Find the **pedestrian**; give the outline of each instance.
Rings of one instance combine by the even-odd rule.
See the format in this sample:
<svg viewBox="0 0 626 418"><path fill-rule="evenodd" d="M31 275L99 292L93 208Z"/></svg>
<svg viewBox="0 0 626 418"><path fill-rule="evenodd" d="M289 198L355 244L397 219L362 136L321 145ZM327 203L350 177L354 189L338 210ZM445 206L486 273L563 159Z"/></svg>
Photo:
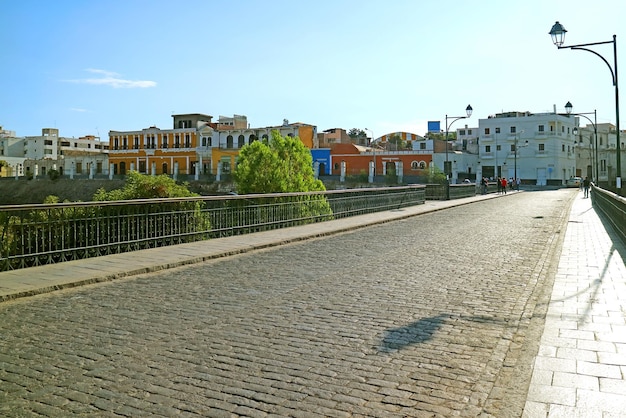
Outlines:
<svg viewBox="0 0 626 418"><path fill-rule="evenodd" d="M501 187L503 191L504 195L505 194L508 192L506 190L507 186L507 182L506 178L503 177L501 180Z"/></svg>
<svg viewBox="0 0 626 418"><path fill-rule="evenodd" d="M520 178L517 178L516 181L516 188L518 192L519 190L520 182Z"/></svg>
<svg viewBox="0 0 626 418"><path fill-rule="evenodd" d="M501 181L499 177L496 178L497 188L497 194L500 194L501 190Z"/></svg>
<svg viewBox="0 0 626 418"><path fill-rule="evenodd" d="M588 175L582 182L584 190L584 198L588 198L589 196L590 181Z"/></svg>
<svg viewBox="0 0 626 418"><path fill-rule="evenodd" d="M487 193L488 185L488 181L486 177L482 177L481 182L481 190L483 195Z"/></svg>

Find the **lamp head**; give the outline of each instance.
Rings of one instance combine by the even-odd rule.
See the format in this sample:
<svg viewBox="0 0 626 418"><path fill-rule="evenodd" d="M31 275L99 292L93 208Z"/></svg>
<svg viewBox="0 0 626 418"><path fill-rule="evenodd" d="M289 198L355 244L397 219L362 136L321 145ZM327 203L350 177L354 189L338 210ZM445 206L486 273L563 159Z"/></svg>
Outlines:
<svg viewBox="0 0 626 418"><path fill-rule="evenodd" d="M558 47L562 46L564 42L564 37L566 32L567 32L563 26L557 21L556 22L552 27L550 32L548 33L551 35L553 43Z"/></svg>
<svg viewBox="0 0 626 418"><path fill-rule="evenodd" d="M578 127L574 127L572 131L573 135L578 135Z"/></svg>
<svg viewBox="0 0 626 418"><path fill-rule="evenodd" d="M573 107L573 105L568 101L565 106L565 109L568 115L571 114Z"/></svg>
<svg viewBox="0 0 626 418"><path fill-rule="evenodd" d="M473 110L471 106L471 105L468 104L467 109L466 107L466 111L467 117L471 117Z"/></svg>

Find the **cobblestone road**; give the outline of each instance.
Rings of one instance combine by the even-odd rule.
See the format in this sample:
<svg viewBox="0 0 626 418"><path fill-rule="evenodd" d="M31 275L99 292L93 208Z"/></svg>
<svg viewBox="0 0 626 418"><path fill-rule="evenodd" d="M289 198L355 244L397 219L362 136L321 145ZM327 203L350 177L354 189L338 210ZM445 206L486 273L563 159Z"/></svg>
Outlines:
<svg viewBox="0 0 626 418"><path fill-rule="evenodd" d="M0 416L253 416L300 416L305 417L394 416L521 416L556 264L559 245L573 193L568 190L528 192L440 211L365 229L177 269L0 304Z"/></svg>

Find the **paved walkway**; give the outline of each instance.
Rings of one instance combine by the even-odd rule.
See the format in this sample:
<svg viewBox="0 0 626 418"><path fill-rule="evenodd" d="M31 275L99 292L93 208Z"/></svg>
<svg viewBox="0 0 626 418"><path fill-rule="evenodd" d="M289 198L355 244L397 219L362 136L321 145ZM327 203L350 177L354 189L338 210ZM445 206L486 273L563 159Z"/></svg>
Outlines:
<svg viewBox="0 0 626 418"><path fill-rule="evenodd" d="M524 417L626 417L626 247L612 230L608 230L592 207L590 199L585 199L580 192L572 206L539 351L535 364L525 410Z"/></svg>
<svg viewBox="0 0 626 418"><path fill-rule="evenodd" d="M591 205L591 199L584 199L579 192L572 206L544 329L523 416L528 418L541 417L626 417L626 266L626 246L603 224ZM141 251L141 257L136 253L121 254L9 272L0 272L0 301L49 292L54 290L130 276L305 239L327 235L428 212L500 196L493 194L443 202L428 202L419 206L304 226Z"/></svg>

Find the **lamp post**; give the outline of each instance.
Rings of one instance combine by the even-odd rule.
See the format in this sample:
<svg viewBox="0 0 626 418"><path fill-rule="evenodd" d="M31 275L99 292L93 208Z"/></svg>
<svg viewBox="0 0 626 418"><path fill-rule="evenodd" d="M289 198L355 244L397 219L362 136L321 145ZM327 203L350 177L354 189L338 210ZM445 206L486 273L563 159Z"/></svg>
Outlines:
<svg viewBox="0 0 626 418"><path fill-rule="evenodd" d="M515 182L516 188L518 191L517 186L517 162L518 142L519 137L523 132L524 134L524 130L519 131L521 132L515 134L514 151L514 177L513 181ZM528 146L528 142L527 140L524 146Z"/></svg>
<svg viewBox="0 0 626 418"><path fill-rule="evenodd" d="M597 114L595 109L594 112L574 113L572 114L577 116L582 116L589 121L592 125L594 130L595 150L595 180L597 185L599 181L598 156L597 130ZM569 100L565 106L566 111L568 115L572 113L573 106ZM588 114L594 114L594 122L589 117L585 116Z"/></svg>
<svg viewBox="0 0 626 418"><path fill-rule="evenodd" d="M552 27L549 33L558 49L562 49L583 50L592 53L602 59L609 68L615 92L616 129L616 167L617 171L616 176L616 185L617 193L622 196L621 173L621 151L620 136L619 113L619 100L618 81L617 58L616 35L613 35L613 41L608 41L582 44L567 46L563 46L565 33L567 32L563 26L557 21ZM597 52L585 47L604 44L613 44L614 63L612 68L606 59Z"/></svg>
<svg viewBox="0 0 626 418"><path fill-rule="evenodd" d="M367 128L363 128L367 131L369 131L372 137L372 140L370 144L373 150L373 159L374 165L373 169L372 182L373 184L373 178L375 177L376 163L376 151L374 143L374 135L373 131Z"/></svg>
<svg viewBox="0 0 626 418"><path fill-rule="evenodd" d="M445 138L445 146L446 158L444 166L444 171L446 175L446 200L450 199L449 191L450 189L450 183L451 169L448 158L448 137L449 129L454 122L458 120L467 118L471 117L473 110L470 104L466 108L466 116L451 116L449 117L446 113L445 120L446 127ZM452 119L450 123L448 123L448 119Z"/></svg>

